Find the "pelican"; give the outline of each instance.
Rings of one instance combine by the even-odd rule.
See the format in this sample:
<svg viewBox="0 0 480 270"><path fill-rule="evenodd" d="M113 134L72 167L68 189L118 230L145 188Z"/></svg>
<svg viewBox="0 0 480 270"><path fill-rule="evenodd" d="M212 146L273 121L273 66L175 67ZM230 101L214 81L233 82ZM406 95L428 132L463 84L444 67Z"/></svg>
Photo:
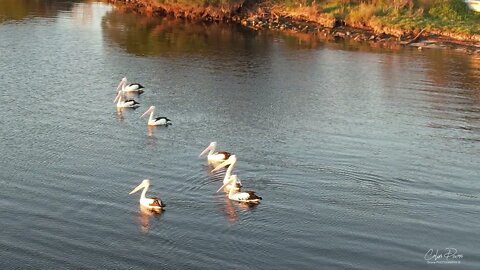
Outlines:
<svg viewBox="0 0 480 270"><path fill-rule="evenodd" d="M124 98L121 92L119 92L114 100L114 103L117 102L117 108L134 108L138 107L140 103L134 100L135 99L123 100L123 98ZM118 103L117 101L118 99Z"/></svg>
<svg viewBox="0 0 480 270"><path fill-rule="evenodd" d="M215 152L216 144L216 142L211 142L201 153L199 156L200 158L208 152L207 159L209 164L210 163L215 163L222 162L228 159L232 154L228 152L222 151Z"/></svg>
<svg viewBox="0 0 480 270"><path fill-rule="evenodd" d="M158 198L157 197L153 197L147 198L145 195L150 185L150 183L149 179L144 179L136 188L132 190L129 194L132 194L138 191L143 188L139 201L141 206L146 208L150 210L158 211L163 209L166 205Z"/></svg>
<svg viewBox="0 0 480 270"><path fill-rule="evenodd" d="M144 92L142 89L144 88L141 84L137 83L132 83L128 84L127 82L127 78L126 77L122 78L122 79L117 87L117 93L121 88L121 91L125 93L127 92L132 93L136 93L140 94Z"/></svg>
<svg viewBox="0 0 480 270"><path fill-rule="evenodd" d="M228 197L229 199L235 201L239 202L252 203L259 203L262 198L262 197L257 196L254 191L248 191L244 192L240 191L240 186L238 183L238 179L236 175L232 175L228 181L228 182L223 184L217 191L218 192L220 191L228 185L236 184L238 188L233 188L229 190Z"/></svg>
<svg viewBox="0 0 480 270"><path fill-rule="evenodd" d="M143 115L139 118L146 116L149 112L150 114L148 122L149 127L150 126L167 125L165 126L171 125L171 120L166 117L158 117L154 118L153 115L155 110L155 106L151 106L148 110L143 113Z"/></svg>
<svg viewBox="0 0 480 270"><path fill-rule="evenodd" d="M225 174L225 176L223 180L223 184L225 185L225 189L228 193L231 189L235 189L240 190L238 189L242 186L240 181L238 180L232 181L231 178L238 179L236 175L231 174L233 170L235 164L237 160L235 155L231 155L227 160L222 163L212 170L212 172L218 171L219 169L224 167L230 165L227 170Z"/></svg>

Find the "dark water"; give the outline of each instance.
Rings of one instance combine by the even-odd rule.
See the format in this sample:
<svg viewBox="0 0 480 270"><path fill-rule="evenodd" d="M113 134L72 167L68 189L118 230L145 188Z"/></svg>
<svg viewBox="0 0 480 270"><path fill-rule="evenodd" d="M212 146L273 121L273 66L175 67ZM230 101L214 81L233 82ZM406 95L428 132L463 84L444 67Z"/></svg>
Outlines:
<svg viewBox="0 0 480 270"><path fill-rule="evenodd" d="M76 1L31 1L1 0L0 5L0 77L1 118L0 199L0 269L182 269L480 269L480 201L480 58L453 51L382 48L338 42L322 42L309 36L251 32L231 26L182 23L124 14L100 3ZM217 141L220 149L235 152L239 160L237 170L246 189L256 190L264 199L260 205L251 208L231 202L216 190L221 184L222 174L212 174L198 154L211 141ZM113 103L117 83L124 75L147 86L138 110L117 111ZM162 215L155 215L138 210L138 195L127 195L143 178L151 178L150 194L161 196L168 208ZM174 120L171 127L149 129L139 116L151 105L156 105L158 113ZM455 248L464 258L437 258L437 265L426 262L430 248L444 254L446 248ZM446 261L460 264L444 265Z"/></svg>

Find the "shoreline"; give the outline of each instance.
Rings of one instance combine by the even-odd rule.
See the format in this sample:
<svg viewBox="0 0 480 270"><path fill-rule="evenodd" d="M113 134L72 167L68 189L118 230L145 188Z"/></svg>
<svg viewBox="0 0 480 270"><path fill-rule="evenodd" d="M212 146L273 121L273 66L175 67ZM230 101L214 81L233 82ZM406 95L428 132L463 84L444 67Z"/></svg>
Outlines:
<svg viewBox="0 0 480 270"><path fill-rule="evenodd" d="M262 4L257 4L247 1L229 6L193 6L178 4L163 4L153 0L107 0L107 2L127 12L132 12L146 16L167 17L195 21L236 23L256 31L265 30L310 34L337 40L343 39L369 43L384 44L390 46L416 47L420 50L424 48L439 49L452 49L470 54L480 54L480 42L476 36L471 39L463 39L453 38L454 34L441 34L431 31L420 30L416 31L408 30L393 33L377 32L368 27L357 27L349 25L345 22L327 17L317 16L313 18L306 18L302 12L290 11L274 6Z"/></svg>

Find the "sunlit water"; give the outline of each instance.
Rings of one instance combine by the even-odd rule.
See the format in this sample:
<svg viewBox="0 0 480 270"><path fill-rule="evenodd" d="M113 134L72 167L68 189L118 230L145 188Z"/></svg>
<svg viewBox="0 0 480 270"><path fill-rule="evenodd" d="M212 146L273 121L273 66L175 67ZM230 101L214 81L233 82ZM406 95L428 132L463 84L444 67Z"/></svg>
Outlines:
<svg viewBox="0 0 480 270"><path fill-rule="evenodd" d="M4 0L0 2L0 68L1 101L0 216L0 269L186 269L438 269L452 266L429 264L424 256L429 249L455 248L462 255L454 269L479 269L480 115L480 58L453 51L374 48L365 45L317 41L311 37L252 32L232 26L182 23L124 14L102 3ZM197 156L212 141L217 141L220 149L234 152L239 157L236 170L245 188L257 191L264 201L255 208L230 202L223 193L214 193L220 187L223 173L210 173L205 161ZM147 86L137 110L117 111L113 103L117 83L124 75ZM152 180L150 194L162 197L168 209L160 215L139 211L138 195L127 194L146 177ZM173 119L173 126L149 129L139 116L151 105L156 105L158 113Z"/></svg>

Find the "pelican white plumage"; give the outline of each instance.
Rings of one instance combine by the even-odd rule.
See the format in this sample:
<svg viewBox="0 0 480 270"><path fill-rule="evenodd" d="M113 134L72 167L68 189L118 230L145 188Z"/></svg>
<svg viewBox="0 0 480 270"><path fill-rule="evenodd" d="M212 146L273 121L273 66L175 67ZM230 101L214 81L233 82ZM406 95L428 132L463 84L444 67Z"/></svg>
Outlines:
<svg viewBox="0 0 480 270"><path fill-rule="evenodd" d="M228 181L228 182L222 185L217 191L218 192L225 188L226 186L236 184L238 188L233 188L229 190L228 197L231 200L239 202L250 203L259 203L262 198L262 197L257 196L254 191L243 191L245 192L240 191L240 187L238 183L239 181L236 175L232 175Z"/></svg>
<svg viewBox="0 0 480 270"><path fill-rule="evenodd" d="M124 78L122 78L118 86L117 87L117 93L120 89L122 93L136 93L140 94L144 92L142 89L145 88L139 83L132 83L128 84L127 79L125 76Z"/></svg>
<svg viewBox="0 0 480 270"><path fill-rule="evenodd" d="M232 189L237 189L237 190L242 186L236 175L231 174L236 163L237 159L236 160L236 155L231 155L229 158L219 165L212 170L212 172L218 171L220 169L224 167L229 165L229 166L226 171L225 176L223 180L224 187L227 192L231 190ZM231 181L232 178L238 179L235 181Z"/></svg>
<svg viewBox="0 0 480 270"><path fill-rule="evenodd" d="M116 107L119 108L134 108L138 107L140 103L136 101L133 99L124 100L124 97L122 93L120 92L119 92L113 102L117 102Z"/></svg>
<svg viewBox="0 0 480 270"><path fill-rule="evenodd" d="M222 151L215 152L216 146L216 142L212 142L201 152L202 153L198 156L201 157L208 153L207 157L208 163L217 163L222 162L228 159L232 154L228 152Z"/></svg>
<svg viewBox="0 0 480 270"><path fill-rule="evenodd" d="M155 110L155 106L151 106L148 110L144 112L140 118L144 117L145 116L149 113L150 113L149 119L147 124L151 126L166 125L171 125L171 120L166 117L158 117L154 118L153 115Z"/></svg>
<svg viewBox="0 0 480 270"><path fill-rule="evenodd" d="M139 202L140 202L140 205L150 210L158 211L163 209L166 205L157 197L152 197L148 198L145 196L148 189L150 185L150 183L149 179L144 179L137 187L132 190L129 194L132 194L138 191L143 188L143 190L141 194Z"/></svg>

